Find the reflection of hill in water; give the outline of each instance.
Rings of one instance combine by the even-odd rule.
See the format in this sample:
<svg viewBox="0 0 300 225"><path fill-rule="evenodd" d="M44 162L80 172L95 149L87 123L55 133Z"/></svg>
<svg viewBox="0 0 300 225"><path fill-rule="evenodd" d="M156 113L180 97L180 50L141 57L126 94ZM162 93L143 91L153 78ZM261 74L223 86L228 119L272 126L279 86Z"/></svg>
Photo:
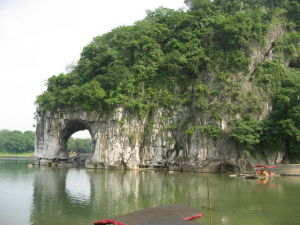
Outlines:
<svg viewBox="0 0 300 225"><path fill-rule="evenodd" d="M84 201L74 201L74 199L78 199L78 192L72 192L78 183L79 179L76 180L76 175L74 178L74 173L78 173L77 176L83 183L79 185L88 185L90 188L90 181L82 178L81 171L76 171L63 169L51 168L41 168L36 172L35 177L33 199L33 204L31 217L31 221L32 225L72 224L76 218L80 219L86 212L87 214L89 210L86 203L86 197L84 194ZM69 185L76 185L72 187ZM71 195L75 193L74 197Z"/></svg>
<svg viewBox="0 0 300 225"><path fill-rule="evenodd" d="M128 171L107 171L99 170L40 168L35 175L33 205L31 219L33 225L74 224L90 224L96 220L119 215L144 208L175 203L182 203L190 205L207 214L202 220L202 225L209 221L207 205L207 178L205 174L180 173L171 174L167 173ZM300 178L293 180L289 183L289 178L279 178L266 184L253 181L244 181L240 179L232 179L225 176L209 175L209 180L212 196L213 218L216 224L246 224L264 224L281 225L284 217L291 215L290 204L300 201L300 197L290 200L287 192L297 192L297 186L300 182Z"/></svg>

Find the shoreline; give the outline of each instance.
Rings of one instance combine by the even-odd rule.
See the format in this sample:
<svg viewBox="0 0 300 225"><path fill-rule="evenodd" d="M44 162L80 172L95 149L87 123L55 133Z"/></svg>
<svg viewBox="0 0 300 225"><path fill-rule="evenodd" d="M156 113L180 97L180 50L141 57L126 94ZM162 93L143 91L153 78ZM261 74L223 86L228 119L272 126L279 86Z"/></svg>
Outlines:
<svg viewBox="0 0 300 225"><path fill-rule="evenodd" d="M0 158L34 158L34 154L33 152L25 153L17 153L13 154L15 153L0 152Z"/></svg>
<svg viewBox="0 0 300 225"><path fill-rule="evenodd" d="M280 176L300 176L300 164L277 164L278 167L271 170L276 174ZM30 159L34 160L34 155L33 153L13 154L0 152L0 160L3 159L3 160L7 159L18 160L23 160ZM65 162L55 164L57 163L50 164L38 165L34 163L33 164L38 167L40 166L53 167L58 167L65 168L78 167L79 165L77 161L77 163L73 162ZM140 168L136 170L139 170L140 172L153 171L169 171L170 173L177 172L182 172L180 171L172 170L164 168ZM109 169L116 170L121 170L123 169L101 168L91 168L84 166L83 167L83 168L90 169L111 170ZM183 171L186 172L195 172L193 171ZM200 172L198 173L202 173L204 172ZM129 169L124 169L127 170Z"/></svg>

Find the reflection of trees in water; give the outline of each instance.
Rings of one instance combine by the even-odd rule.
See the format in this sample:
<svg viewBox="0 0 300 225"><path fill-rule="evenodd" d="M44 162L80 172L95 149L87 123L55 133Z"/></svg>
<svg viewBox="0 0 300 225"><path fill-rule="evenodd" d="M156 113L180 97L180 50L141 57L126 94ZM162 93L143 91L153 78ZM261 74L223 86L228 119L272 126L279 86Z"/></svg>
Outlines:
<svg viewBox="0 0 300 225"><path fill-rule="evenodd" d="M96 220L119 215L140 209L145 208L176 203L182 203L190 205L207 214L202 220L202 224L209 224L206 174L178 173L171 174L162 172L114 171L73 169L69 170L49 168L40 168L37 172L35 178L33 207L32 212L32 225L75 224L90 224ZM280 180L270 181L266 184L240 179L234 179L217 175L209 175L209 181L211 190L213 220L215 224L231 225L240 224L253 224L253 221L258 221L254 224L269 224L276 225L283 224L283 215L288 218L291 213L289 209L290 200L287 193L289 191L297 192L297 182L293 180L295 184L287 185ZM300 202L300 196L292 200L292 204Z"/></svg>

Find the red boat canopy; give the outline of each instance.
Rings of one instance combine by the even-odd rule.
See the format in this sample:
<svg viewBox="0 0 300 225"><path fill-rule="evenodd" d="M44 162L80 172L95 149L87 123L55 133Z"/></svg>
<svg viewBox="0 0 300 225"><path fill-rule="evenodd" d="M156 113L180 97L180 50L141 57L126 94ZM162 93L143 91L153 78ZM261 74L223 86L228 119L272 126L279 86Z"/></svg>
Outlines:
<svg viewBox="0 0 300 225"><path fill-rule="evenodd" d="M277 168L277 166L271 165L256 165L253 167L258 168Z"/></svg>

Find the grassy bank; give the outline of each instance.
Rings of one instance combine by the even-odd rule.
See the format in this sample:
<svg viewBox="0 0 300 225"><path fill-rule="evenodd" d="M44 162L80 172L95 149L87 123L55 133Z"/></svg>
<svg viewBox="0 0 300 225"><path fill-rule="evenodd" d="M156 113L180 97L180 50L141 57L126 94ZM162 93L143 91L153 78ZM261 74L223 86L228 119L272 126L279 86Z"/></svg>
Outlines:
<svg viewBox="0 0 300 225"><path fill-rule="evenodd" d="M2 152L0 150L0 157L8 157L6 158L13 157L33 157L33 152L18 153L14 153Z"/></svg>

